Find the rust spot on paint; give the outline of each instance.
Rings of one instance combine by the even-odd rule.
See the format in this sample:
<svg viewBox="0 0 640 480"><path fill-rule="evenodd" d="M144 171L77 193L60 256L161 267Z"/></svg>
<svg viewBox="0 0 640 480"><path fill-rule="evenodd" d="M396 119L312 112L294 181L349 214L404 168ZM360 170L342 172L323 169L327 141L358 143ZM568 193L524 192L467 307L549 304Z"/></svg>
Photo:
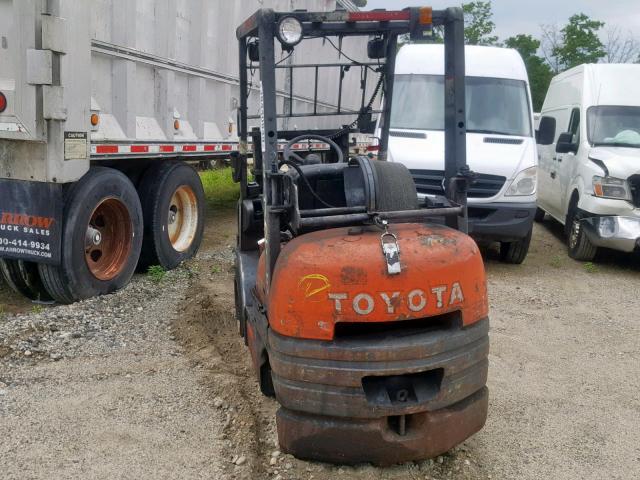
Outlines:
<svg viewBox="0 0 640 480"><path fill-rule="evenodd" d="M455 238L453 238L437 234L432 234L428 235L420 235L420 241L423 246L431 247L435 245L454 245L457 243Z"/></svg>
<svg viewBox="0 0 640 480"><path fill-rule="evenodd" d="M341 283L345 285L367 285L367 273L364 269L357 267L346 266L341 269L341 276L340 274Z"/></svg>

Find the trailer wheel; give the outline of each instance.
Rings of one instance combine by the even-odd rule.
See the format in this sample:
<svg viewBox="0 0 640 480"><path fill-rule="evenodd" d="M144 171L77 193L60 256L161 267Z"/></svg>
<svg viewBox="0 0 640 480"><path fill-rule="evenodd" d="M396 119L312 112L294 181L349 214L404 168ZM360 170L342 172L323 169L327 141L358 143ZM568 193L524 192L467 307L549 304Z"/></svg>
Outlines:
<svg viewBox="0 0 640 480"><path fill-rule="evenodd" d="M204 192L200 178L194 169L187 164L169 162L150 170L144 175L139 191L144 217L144 236L140 267L145 268L152 265L159 265L166 269L173 269L183 261L193 257L197 252L202 241L204 226Z"/></svg>
<svg viewBox="0 0 640 480"><path fill-rule="evenodd" d="M532 231L531 229L524 238L514 242L501 242L500 247L500 254L502 262L513 264L521 264L527 256L532 236Z"/></svg>
<svg viewBox="0 0 640 480"><path fill-rule="evenodd" d="M100 167L92 169L79 181L72 185L66 196L62 242L62 257L60 266L39 265L39 270L44 284L51 297L61 303L68 303L113 292L125 286L130 280L134 272L140 255L143 228L142 211L137 193L131 181L122 173L113 169Z"/></svg>
<svg viewBox="0 0 640 480"><path fill-rule="evenodd" d="M24 296L33 301L46 303L53 300L43 285L38 269L37 263L18 260L0 259L0 270L7 284L16 292Z"/></svg>

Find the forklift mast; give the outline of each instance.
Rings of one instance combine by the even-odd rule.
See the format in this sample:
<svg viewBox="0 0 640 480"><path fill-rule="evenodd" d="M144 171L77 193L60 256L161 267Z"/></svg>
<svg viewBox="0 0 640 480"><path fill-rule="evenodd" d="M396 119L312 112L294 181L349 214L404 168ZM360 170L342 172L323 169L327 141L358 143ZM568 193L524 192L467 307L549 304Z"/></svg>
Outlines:
<svg viewBox="0 0 640 480"><path fill-rule="evenodd" d="M267 278L269 279L281 249L281 216L287 205L284 182L284 176L279 167L279 140L290 138L290 132L278 132L278 120L288 118L330 116L357 116L356 121L346 128L342 127L330 132L320 131L314 132L332 139L340 136L373 115L379 115L380 133L378 159L386 161L394 85L395 63L399 35L422 40L432 37L433 27L444 26L445 64L445 194L450 203L450 211L422 212L422 216L444 215L447 225L467 233L466 192L470 177L466 162L464 23L462 10L458 7L439 10L423 7L392 11L310 13L305 11L281 13L268 9L259 10L238 28L240 87L239 123L240 151L234 163L237 180L241 185L241 200L263 195L264 234L267 259ZM276 61L276 42L281 42L283 51L292 52L297 44L287 44L282 32L291 24L301 29L297 43L309 38L332 38L359 37L370 38L367 50L370 62L355 61L321 64L289 64ZM374 99L365 105L366 81L361 86L362 105L359 113L341 108L342 90L342 74L340 78L338 107L333 111L318 111L317 98L319 72L328 69L359 67L365 71L373 68L381 74L381 84L374 93L374 98L382 88L382 108L374 110ZM290 85L288 110L279 112L277 106L276 70L291 69L310 68L315 70L315 93L313 112L293 112L293 93ZM249 72L259 70L260 82L260 112L249 114L248 99L255 86L249 79ZM246 170L250 134L252 138L255 182L248 182ZM249 132L249 120L259 120L260 128Z"/></svg>

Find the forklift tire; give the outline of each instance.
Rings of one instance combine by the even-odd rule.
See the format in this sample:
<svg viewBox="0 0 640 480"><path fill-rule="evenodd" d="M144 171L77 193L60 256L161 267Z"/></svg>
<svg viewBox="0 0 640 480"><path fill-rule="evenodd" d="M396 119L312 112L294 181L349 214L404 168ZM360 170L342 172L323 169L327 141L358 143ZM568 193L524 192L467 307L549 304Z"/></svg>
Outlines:
<svg viewBox="0 0 640 480"><path fill-rule="evenodd" d="M259 378L260 388L262 394L268 397L275 397L275 391L272 376L272 371L268 359L262 364L260 370L260 374Z"/></svg>
<svg viewBox="0 0 640 480"><path fill-rule="evenodd" d="M140 203L136 190L129 178L117 170L103 167L95 167L66 191L63 224L61 262L59 266L38 264L39 272L46 290L55 301L66 304L96 296L111 293L127 285L134 273L139 258L142 241L143 223Z"/></svg>
<svg viewBox="0 0 640 480"><path fill-rule="evenodd" d="M4 279L11 289L33 301L45 303L52 302L53 300L46 290L41 280L37 263L18 260L4 259L0 259L0 270Z"/></svg>
<svg viewBox="0 0 640 480"><path fill-rule="evenodd" d="M540 223L544 221L546 214L546 212L539 207L537 207L534 216L534 221Z"/></svg>
<svg viewBox="0 0 640 480"><path fill-rule="evenodd" d="M568 252L569 256L575 260L588 262L593 260L597 253L597 246L593 245L581 227L580 215L576 207L572 207L567 218L567 228L568 232L567 236Z"/></svg>
<svg viewBox="0 0 640 480"><path fill-rule="evenodd" d="M246 315L244 312L244 305L243 307L238 283L238 279L234 279L234 294L236 313L236 318L238 322L238 330L240 335L244 340L245 345L248 346L248 341L246 331Z"/></svg>
<svg viewBox="0 0 640 480"><path fill-rule="evenodd" d="M532 236L532 230L530 230L524 238L514 242L501 242L500 247L500 257L503 262L511 264L521 264L527 256Z"/></svg>
<svg viewBox="0 0 640 480"><path fill-rule="evenodd" d="M204 211L205 195L201 181L196 171L184 162L167 162L157 167L153 167L144 174L139 190L144 219L144 236L139 268L143 270L153 265L159 265L168 270L176 268L180 263L195 256L202 241L204 229Z"/></svg>

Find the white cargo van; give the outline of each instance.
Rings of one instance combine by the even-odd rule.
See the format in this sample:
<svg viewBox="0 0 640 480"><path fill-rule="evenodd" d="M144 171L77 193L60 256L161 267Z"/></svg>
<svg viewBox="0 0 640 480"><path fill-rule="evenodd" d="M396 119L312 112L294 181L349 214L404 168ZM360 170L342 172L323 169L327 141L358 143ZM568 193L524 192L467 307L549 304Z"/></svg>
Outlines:
<svg viewBox="0 0 640 480"><path fill-rule="evenodd" d="M527 73L521 57L515 50L490 47L466 46L466 59L467 163L478 178L470 188L468 202L470 234L477 239L501 242L501 259L511 263L521 263L526 256L530 243L533 219L536 207L536 149L533 131L533 117ZM413 174L419 195L424 196L443 195L444 161L444 105L442 100L444 85L444 50L442 45L406 45L398 52L389 148L389 159L406 165Z"/></svg>
<svg viewBox="0 0 640 480"><path fill-rule="evenodd" d="M599 64L578 66L559 75L552 80L541 112L542 116L537 134L539 149L539 186L537 219L541 220L546 212L564 225L568 240L569 255L578 260L587 261L593 259L599 247L606 247L628 252L635 250L640 240L640 65Z"/></svg>

